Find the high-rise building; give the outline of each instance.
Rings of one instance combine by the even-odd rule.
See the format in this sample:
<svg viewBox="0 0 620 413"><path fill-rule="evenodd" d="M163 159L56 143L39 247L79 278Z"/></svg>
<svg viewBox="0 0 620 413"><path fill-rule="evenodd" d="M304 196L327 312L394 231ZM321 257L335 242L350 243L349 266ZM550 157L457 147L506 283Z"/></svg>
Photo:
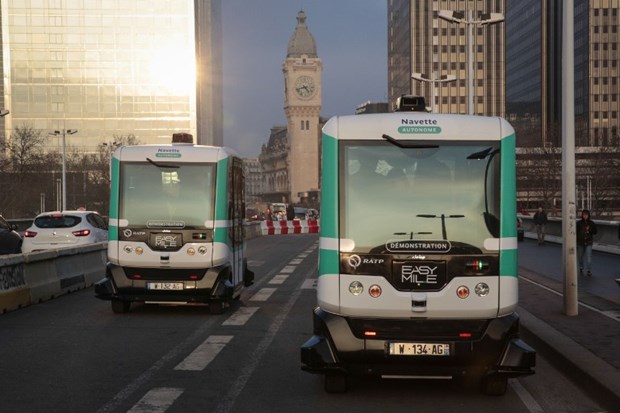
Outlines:
<svg viewBox="0 0 620 413"><path fill-rule="evenodd" d="M133 135L142 143L168 143L173 132L182 131L193 133L198 143L222 145L221 12L220 0L81 1L75 0L3 0L1 4L3 105L12 112L6 119L4 131L8 138L15 127L28 124L41 131L77 129L78 133L67 136L67 144L82 150L94 150L99 143L112 141L115 136ZM55 145L54 138L50 138L50 145Z"/></svg>
<svg viewBox="0 0 620 413"><path fill-rule="evenodd" d="M423 95L434 112L451 113L468 113L468 55L473 55L473 114L504 116L505 73L504 24L472 24L451 22L438 18L441 10L453 12L464 21L473 22L487 19L489 13L504 14L504 2L497 0L446 1L430 0L388 0L388 98L391 106L401 94ZM468 26L473 26L473 45L468 44ZM426 81L418 81L411 78L412 73L421 73ZM443 77L455 77L454 82L437 82ZM468 51L473 46L473 52Z"/></svg>
<svg viewBox="0 0 620 413"><path fill-rule="evenodd" d="M506 5L506 115L517 131L518 146L560 146L561 142L562 62L562 1L558 0L507 0ZM575 142L578 147L604 146L609 144L613 137L618 137L620 83L620 61L619 44L620 0L574 0L574 32Z"/></svg>

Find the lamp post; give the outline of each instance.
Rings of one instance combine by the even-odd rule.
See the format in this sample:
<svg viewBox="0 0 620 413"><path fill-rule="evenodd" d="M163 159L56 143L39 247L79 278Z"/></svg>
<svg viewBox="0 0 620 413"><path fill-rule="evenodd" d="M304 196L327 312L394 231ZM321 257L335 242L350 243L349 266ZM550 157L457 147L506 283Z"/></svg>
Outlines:
<svg viewBox="0 0 620 413"><path fill-rule="evenodd" d="M503 22L505 17L500 13L482 13L479 20L474 20L473 15L473 10L469 10L468 17L465 19L465 13L446 10L441 10L437 13L439 18L452 23L462 23L467 25L468 30L467 47L468 51L467 76L468 114L474 115L474 68L474 26L477 25L481 26Z"/></svg>
<svg viewBox="0 0 620 413"><path fill-rule="evenodd" d="M68 130L62 129L64 130L55 130L49 133L49 135L58 136L62 135L62 202L61 209L62 211L66 210L66 147L65 138L66 134L72 135L78 132L77 129L66 129Z"/></svg>
<svg viewBox="0 0 620 413"><path fill-rule="evenodd" d="M414 72L411 76L414 79L423 82L431 83L431 111L435 112L434 111L435 101L435 87L434 83L446 83L455 81L456 77L452 75L442 75L438 78L429 78L426 74Z"/></svg>

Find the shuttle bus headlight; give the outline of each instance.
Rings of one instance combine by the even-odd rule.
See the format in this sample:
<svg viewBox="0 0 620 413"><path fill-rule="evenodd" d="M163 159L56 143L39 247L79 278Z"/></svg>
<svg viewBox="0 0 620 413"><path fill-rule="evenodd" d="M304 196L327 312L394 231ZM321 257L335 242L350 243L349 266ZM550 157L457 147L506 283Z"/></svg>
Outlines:
<svg viewBox="0 0 620 413"><path fill-rule="evenodd" d="M133 252L133 248L129 245L125 245L123 249L124 249L125 252L129 254Z"/></svg>
<svg viewBox="0 0 620 413"><path fill-rule="evenodd" d="M478 283L475 287L475 293L480 297L484 297L488 295L490 291L490 290L489 286L485 283L481 282L482 283Z"/></svg>
<svg viewBox="0 0 620 413"><path fill-rule="evenodd" d="M373 298L377 298L382 294L382 290L380 286L375 284L374 284L369 287L369 293Z"/></svg>
<svg viewBox="0 0 620 413"><path fill-rule="evenodd" d="M360 295L363 292L364 288L361 282L357 281L353 281L349 286L349 289L350 293L356 296Z"/></svg>
<svg viewBox="0 0 620 413"><path fill-rule="evenodd" d="M468 287L466 286L459 286L456 291L457 296L462 299L467 299L465 298L469 297L470 292Z"/></svg>
<svg viewBox="0 0 620 413"><path fill-rule="evenodd" d="M190 256L194 256L196 252L197 251L193 248L191 247L187 249L187 254Z"/></svg>
<svg viewBox="0 0 620 413"><path fill-rule="evenodd" d="M142 255L144 251L142 247L136 247L135 252L138 255Z"/></svg>
<svg viewBox="0 0 620 413"><path fill-rule="evenodd" d="M204 255L206 255L207 251L207 247L203 246L199 247L198 250L199 254Z"/></svg>

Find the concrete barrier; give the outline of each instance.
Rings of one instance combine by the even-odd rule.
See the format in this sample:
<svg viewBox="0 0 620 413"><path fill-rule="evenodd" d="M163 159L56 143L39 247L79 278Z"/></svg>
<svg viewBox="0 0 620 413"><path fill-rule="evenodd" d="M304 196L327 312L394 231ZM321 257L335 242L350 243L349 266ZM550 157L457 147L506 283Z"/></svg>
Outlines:
<svg viewBox="0 0 620 413"><path fill-rule="evenodd" d="M615 254L620 254L620 222L616 221L595 220L593 220L597 227L598 232L594 237L593 249L599 251ZM559 217L549 217L545 229L546 234L545 239L551 242L559 243L563 243L562 230L562 219ZM522 219L524 229L526 237L536 239L537 237L535 225L532 216L523 215L519 215Z"/></svg>
<svg viewBox="0 0 620 413"><path fill-rule="evenodd" d="M36 252L25 254L18 254L0 257L0 311L4 312L45 301L67 293L88 287L105 276L107 242L80 247Z"/></svg>

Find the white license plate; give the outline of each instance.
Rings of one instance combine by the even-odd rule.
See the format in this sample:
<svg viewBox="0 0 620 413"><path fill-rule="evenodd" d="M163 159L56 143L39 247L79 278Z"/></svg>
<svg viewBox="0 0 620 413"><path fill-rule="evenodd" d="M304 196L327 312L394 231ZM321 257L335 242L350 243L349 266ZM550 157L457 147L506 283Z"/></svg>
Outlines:
<svg viewBox="0 0 620 413"><path fill-rule="evenodd" d="M450 345L443 343L389 343L389 354L392 355L419 356L450 356Z"/></svg>
<svg viewBox="0 0 620 413"><path fill-rule="evenodd" d="M153 290L183 290L184 286L182 282L156 282L154 283L148 283L148 289Z"/></svg>

